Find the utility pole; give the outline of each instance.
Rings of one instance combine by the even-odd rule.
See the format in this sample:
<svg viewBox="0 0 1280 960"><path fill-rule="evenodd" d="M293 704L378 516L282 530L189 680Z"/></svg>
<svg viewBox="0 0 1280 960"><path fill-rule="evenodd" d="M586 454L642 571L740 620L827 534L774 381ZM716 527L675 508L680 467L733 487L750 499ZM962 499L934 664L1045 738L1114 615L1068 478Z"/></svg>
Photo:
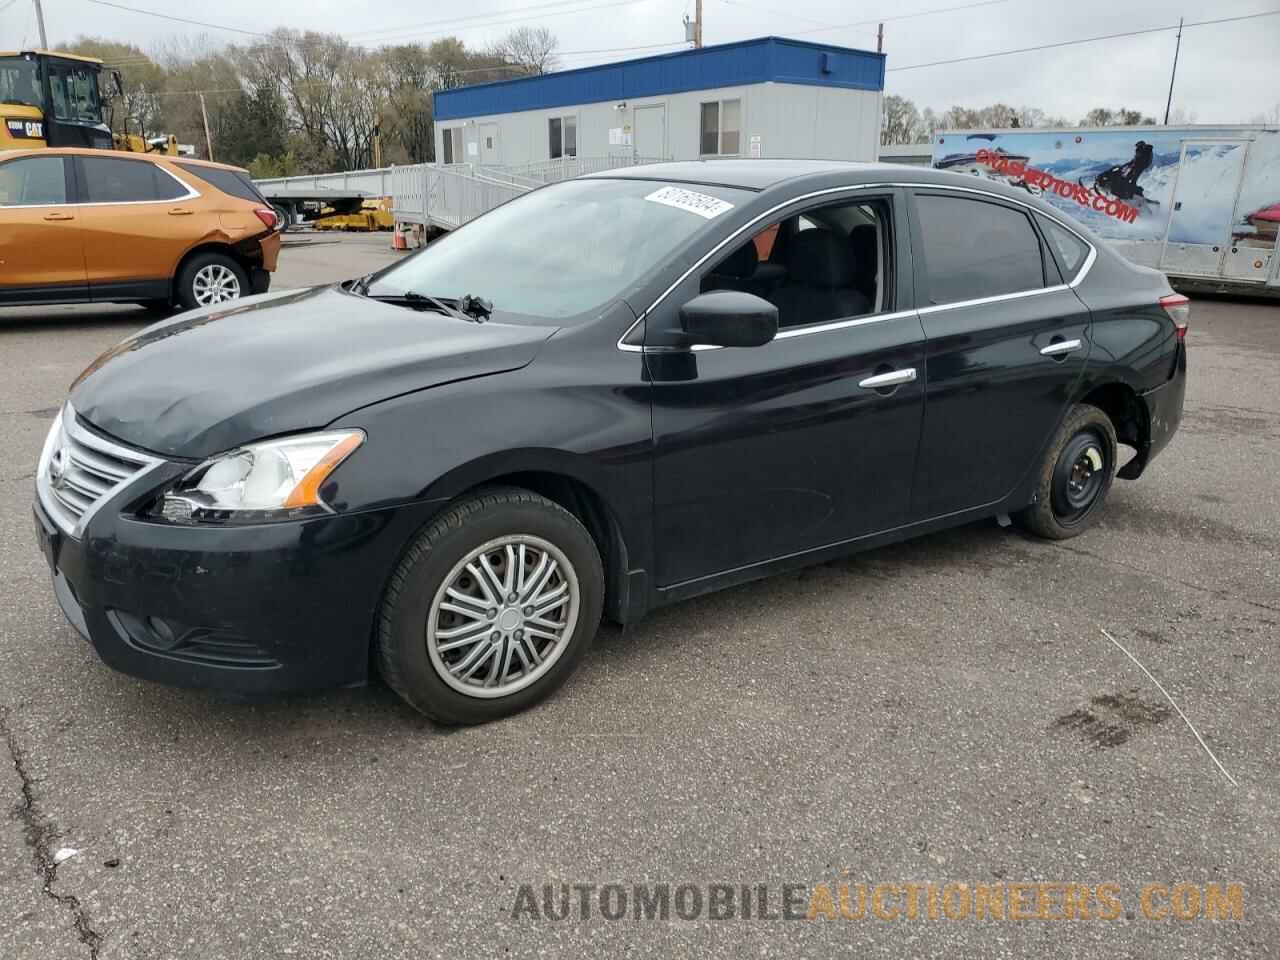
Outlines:
<svg viewBox="0 0 1280 960"><path fill-rule="evenodd" d="M48 48L45 25L42 8L41 0L33 0L38 27L41 49L47 50Z"/></svg>
<svg viewBox="0 0 1280 960"><path fill-rule="evenodd" d="M208 160L213 161L214 157L209 127L205 97L203 93L198 94L201 107L204 130L206 138L207 156Z"/></svg>
<svg viewBox="0 0 1280 960"><path fill-rule="evenodd" d="M1164 117L1164 125L1168 125L1177 66L1180 49L1180 44L1183 25L1183 18L1180 18L1179 23L1178 30L1168 95Z"/></svg>
<svg viewBox="0 0 1280 960"><path fill-rule="evenodd" d="M694 48L699 50L703 45L703 0L696 0L695 17L695 27Z"/></svg>
<svg viewBox="0 0 1280 960"><path fill-rule="evenodd" d="M877 53L883 53L884 28L884 23L882 22L878 24L877 39Z"/></svg>

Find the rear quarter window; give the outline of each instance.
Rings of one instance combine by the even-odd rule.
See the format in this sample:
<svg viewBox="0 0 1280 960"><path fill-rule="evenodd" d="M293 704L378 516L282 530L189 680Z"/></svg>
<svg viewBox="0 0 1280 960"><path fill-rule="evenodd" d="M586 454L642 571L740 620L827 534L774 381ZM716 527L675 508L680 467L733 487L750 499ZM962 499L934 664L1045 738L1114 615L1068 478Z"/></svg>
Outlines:
<svg viewBox="0 0 1280 960"><path fill-rule="evenodd" d="M1073 279L1083 265L1089 253L1089 246L1079 237L1055 222L1044 217L1038 217L1041 229L1066 278Z"/></svg>
<svg viewBox="0 0 1280 960"><path fill-rule="evenodd" d="M176 163L176 165L185 172L211 185L227 195L251 202L266 204L265 200L246 174L235 171L200 166L193 164Z"/></svg>

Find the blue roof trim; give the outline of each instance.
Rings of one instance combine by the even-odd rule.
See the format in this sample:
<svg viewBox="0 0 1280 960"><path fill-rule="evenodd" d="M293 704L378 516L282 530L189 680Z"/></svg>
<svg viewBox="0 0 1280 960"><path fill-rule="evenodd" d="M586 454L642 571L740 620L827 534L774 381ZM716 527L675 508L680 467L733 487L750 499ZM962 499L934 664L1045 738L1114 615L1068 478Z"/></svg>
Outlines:
<svg viewBox="0 0 1280 960"><path fill-rule="evenodd" d="M440 121L610 101L618 101L715 88L773 82L879 91L884 90L885 54L776 37L754 39L547 74L439 91L434 95L434 116Z"/></svg>

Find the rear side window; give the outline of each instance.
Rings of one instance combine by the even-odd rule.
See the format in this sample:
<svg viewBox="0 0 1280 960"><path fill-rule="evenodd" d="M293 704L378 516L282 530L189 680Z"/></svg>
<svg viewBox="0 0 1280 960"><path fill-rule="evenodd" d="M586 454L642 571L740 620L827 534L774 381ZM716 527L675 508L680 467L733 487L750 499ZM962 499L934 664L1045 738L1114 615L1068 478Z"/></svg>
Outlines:
<svg viewBox="0 0 1280 960"><path fill-rule="evenodd" d="M175 164L185 172L211 185L225 194L255 203L262 203L266 202L247 175L234 171L183 163Z"/></svg>
<svg viewBox="0 0 1280 960"><path fill-rule="evenodd" d="M173 200L186 194L186 188L151 162L135 160L83 157L81 161L84 181L82 187L85 203L117 203Z"/></svg>
<svg viewBox="0 0 1280 960"><path fill-rule="evenodd" d="M936 305L1042 288L1045 284L1042 254L1039 239L1026 215L1016 210L979 200L936 195L917 195L916 201L923 244L924 264L922 270L928 302Z"/></svg>
<svg viewBox="0 0 1280 960"><path fill-rule="evenodd" d="M0 165L0 206L22 206L64 204L67 200L64 162L60 157L32 157L12 161Z"/></svg>
<svg viewBox="0 0 1280 960"><path fill-rule="evenodd" d="M1087 257L1090 248L1083 240L1070 231L1055 222L1044 217L1038 217L1041 228L1066 277L1073 280Z"/></svg>

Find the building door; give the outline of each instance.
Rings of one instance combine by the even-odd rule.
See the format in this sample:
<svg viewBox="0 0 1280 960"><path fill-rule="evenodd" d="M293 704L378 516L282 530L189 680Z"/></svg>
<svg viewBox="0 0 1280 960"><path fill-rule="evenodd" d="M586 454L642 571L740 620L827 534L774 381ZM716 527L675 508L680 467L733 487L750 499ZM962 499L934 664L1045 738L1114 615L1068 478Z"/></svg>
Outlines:
<svg viewBox="0 0 1280 960"><path fill-rule="evenodd" d="M634 109L634 155L637 160L658 160L667 158L666 139L666 117L665 104L650 105Z"/></svg>
<svg viewBox="0 0 1280 960"><path fill-rule="evenodd" d="M1167 231L1160 266L1163 271L1183 275L1219 276L1222 271L1224 257L1232 239L1233 217L1243 176L1249 144L1246 140L1213 141L1189 140L1183 142L1178 174L1173 193Z"/></svg>
<svg viewBox="0 0 1280 960"><path fill-rule="evenodd" d="M479 124L479 143L480 163L484 165L495 165L499 163L499 135L498 124L494 123Z"/></svg>

